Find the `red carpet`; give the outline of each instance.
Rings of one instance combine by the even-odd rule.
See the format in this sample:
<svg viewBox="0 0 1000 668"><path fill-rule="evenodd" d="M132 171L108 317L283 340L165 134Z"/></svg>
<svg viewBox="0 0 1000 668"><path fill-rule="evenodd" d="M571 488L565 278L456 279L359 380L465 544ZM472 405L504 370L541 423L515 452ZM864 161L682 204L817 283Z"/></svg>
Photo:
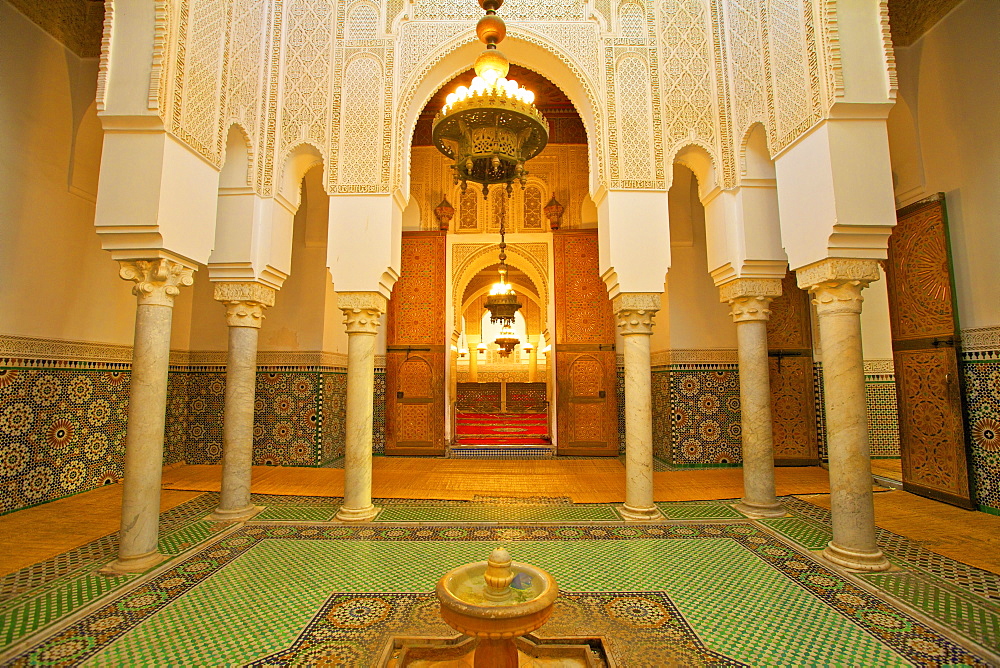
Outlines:
<svg viewBox="0 0 1000 668"><path fill-rule="evenodd" d="M548 437L547 413L458 413L456 420L456 434L458 438L458 445L547 445L551 442Z"/></svg>

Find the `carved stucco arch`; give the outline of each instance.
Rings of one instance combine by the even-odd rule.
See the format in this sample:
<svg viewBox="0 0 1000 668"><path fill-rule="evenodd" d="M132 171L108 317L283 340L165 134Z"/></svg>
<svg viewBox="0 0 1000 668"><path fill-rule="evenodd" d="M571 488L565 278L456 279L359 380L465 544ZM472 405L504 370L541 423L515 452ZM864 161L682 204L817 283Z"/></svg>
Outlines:
<svg viewBox="0 0 1000 668"><path fill-rule="evenodd" d="M464 292L471 280L483 270L497 263L499 244L487 244L476 250L453 267L452 296L455 324L461 322ZM548 305L548 292L547 269L538 259L514 245L508 244L506 251L508 256L507 264L522 271L536 288L540 305ZM540 330L545 331L547 324L547 308L540 308Z"/></svg>
<svg viewBox="0 0 1000 668"><path fill-rule="evenodd" d="M694 174L699 186L699 195L703 202L707 195L718 187L723 187L720 177L719 162L714 150L703 142L696 140L687 140L680 143L674 148L672 153L673 157L669 164L679 164L687 168ZM668 173L672 182L672 168Z"/></svg>
<svg viewBox="0 0 1000 668"><path fill-rule="evenodd" d="M603 144L606 133L604 115L606 103L601 93L602 89L587 72L587 68L551 39L521 26L508 26L503 50L511 62L520 64L545 76L572 101L583 122L588 140L588 156L591 192L605 182L606 168ZM412 137L417 118L432 96L458 74L469 69L482 48L471 26L437 48L415 68L400 85L396 106L396 126L393 135L393 155L396 161L392 171L392 188L408 196ZM595 26L594 41L598 42L597 23L589 22Z"/></svg>

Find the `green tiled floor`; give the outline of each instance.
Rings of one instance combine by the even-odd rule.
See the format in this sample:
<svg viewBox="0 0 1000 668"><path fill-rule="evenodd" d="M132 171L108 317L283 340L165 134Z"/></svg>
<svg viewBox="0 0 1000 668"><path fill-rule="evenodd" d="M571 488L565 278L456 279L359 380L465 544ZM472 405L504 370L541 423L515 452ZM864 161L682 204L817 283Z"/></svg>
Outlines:
<svg viewBox="0 0 1000 668"><path fill-rule="evenodd" d="M98 657L98 664L156 664L160 665L242 663L290 644L331 592L429 592L442 573L459 564L483 559L495 545L488 542L388 541L309 541L266 540L120 639ZM857 665L904 665L900 658L866 633L726 538L695 540L576 541L528 541L508 544L515 558L547 568L563 589L571 591L665 591L709 648L750 663L830 665L850 647L850 663ZM748 635L736 619L754 619L755 632ZM810 642L802 642L804 628L812 634Z"/></svg>
<svg viewBox="0 0 1000 668"><path fill-rule="evenodd" d="M728 504L722 503L665 503L656 504L667 519L675 520L703 520L730 519L747 519Z"/></svg>
<svg viewBox="0 0 1000 668"><path fill-rule="evenodd" d="M761 523L782 535L810 550L819 550L825 548L832 536L830 529L820 526L813 522L799 518L792 517L761 520Z"/></svg>
<svg viewBox="0 0 1000 668"><path fill-rule="evenodd" d="M980 599L948 590L925 580L920 579L909 573L889 573L865 576L866 580L948 625L958 629L985 646L997 646L1000 642L1000 606L990 606Z"/></svg>
<svg viewBox="0 0 1000 668"><path fill-rule="evenodd" d="M386 506L377 517L377 522L497 522L512 523L555 522L617 521L621 519L611 505L600 504L546 505L494 505L468 504L448 506L427 506L415 504Z"/></svg>
<svg viewBox="0 0 1000 668"><path fill-rule="evenodd" d="M297 521L318 522L331 521L338 510L338 506L286 506L268 505L263 511L253 518L254 521Z"/></svg>
<svg viewBox="0 0 1000 668"><path fill-rule="evenodd" d="M279 652L308 664L336 645L352 658L344 665L366 665L388 636L402 628L420 634L440 624L431 592L438 576L455 565L484 558L498 542L509 548L515 558L549 569L566 595L551 623L553 629L611 635L624 666L652 662L641 654L665 646L664 633L685 634L683 664L701 663L709 652L752 665L962 665L962 652L890 601L899 600L983 647L1000 648L1000 606L990 593L996 576L971 572L968 587L953 575L965 571L897 536L888 536L889 554L905 571L860 577L890 598L884 603L817 563L808 550L822 549L830 535L827 518L814 507L789 499L793 517L750 522L726 502L658 503L667 520L661 525L624 525L610 504L383 501L379 521L367 527L330 524L338 500L288 497L254 498L267 509L246 526L204 522L206 498L200 499L166 517L160 550L174 557L157 576L107 578L94 572L109 559L95 555L91 562L0 600L0 650L103 597L108 601L66 629L19 658L30 663L77 657L95 665L245 663ZM375 606L397 605L390 617L362 632L309 622L321 609L330 611L357 594ZM631 626L613 610L631 610L664 611L671 623L657 630ZM309 644L332 632L332 644L315 656ZM406 526L412 522L444 526Z"/></svg>

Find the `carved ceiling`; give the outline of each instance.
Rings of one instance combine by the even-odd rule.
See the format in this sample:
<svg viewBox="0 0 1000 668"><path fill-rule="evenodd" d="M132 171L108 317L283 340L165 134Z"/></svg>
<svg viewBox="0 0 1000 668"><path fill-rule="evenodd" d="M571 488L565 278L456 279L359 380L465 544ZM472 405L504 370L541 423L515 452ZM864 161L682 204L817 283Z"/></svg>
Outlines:
<svg viewBox="0 0 1000 668"><path fill-rule="evenodd" d="M42 2L35 0L9 0L11 5L77 55L84 58L96 58L100 55L104 17L104 4L102 0L46 0Z"/></svg>
<svg viewBox="0 0 1000 668"><path fill-rule="evenodd" d="M961 0L889 0L888 4L890 20L890 26L894 45L898 47L909 46L928 31L949 12L961 2Z"/></svg>

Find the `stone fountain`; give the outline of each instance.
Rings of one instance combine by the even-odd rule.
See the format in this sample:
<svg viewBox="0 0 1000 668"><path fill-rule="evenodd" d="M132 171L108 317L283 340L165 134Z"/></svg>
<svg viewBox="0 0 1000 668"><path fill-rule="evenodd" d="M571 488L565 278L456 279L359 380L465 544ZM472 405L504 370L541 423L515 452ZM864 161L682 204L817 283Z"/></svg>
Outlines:
<svg viewBox="0 0 1000 668"><path fill-rule="evenodd" d="M453 628L462 633L479 639L473 665L477 668L516 668L518 664L518 652L514 639L531 632L543 625L552 613L552 608L559 591L554 579L544 570L531 565L512 561L509 552L502 547L493 550L486 562L476 562L464 565L447 572L437 584L436 593L441 605L442 618Z"/></svg>

